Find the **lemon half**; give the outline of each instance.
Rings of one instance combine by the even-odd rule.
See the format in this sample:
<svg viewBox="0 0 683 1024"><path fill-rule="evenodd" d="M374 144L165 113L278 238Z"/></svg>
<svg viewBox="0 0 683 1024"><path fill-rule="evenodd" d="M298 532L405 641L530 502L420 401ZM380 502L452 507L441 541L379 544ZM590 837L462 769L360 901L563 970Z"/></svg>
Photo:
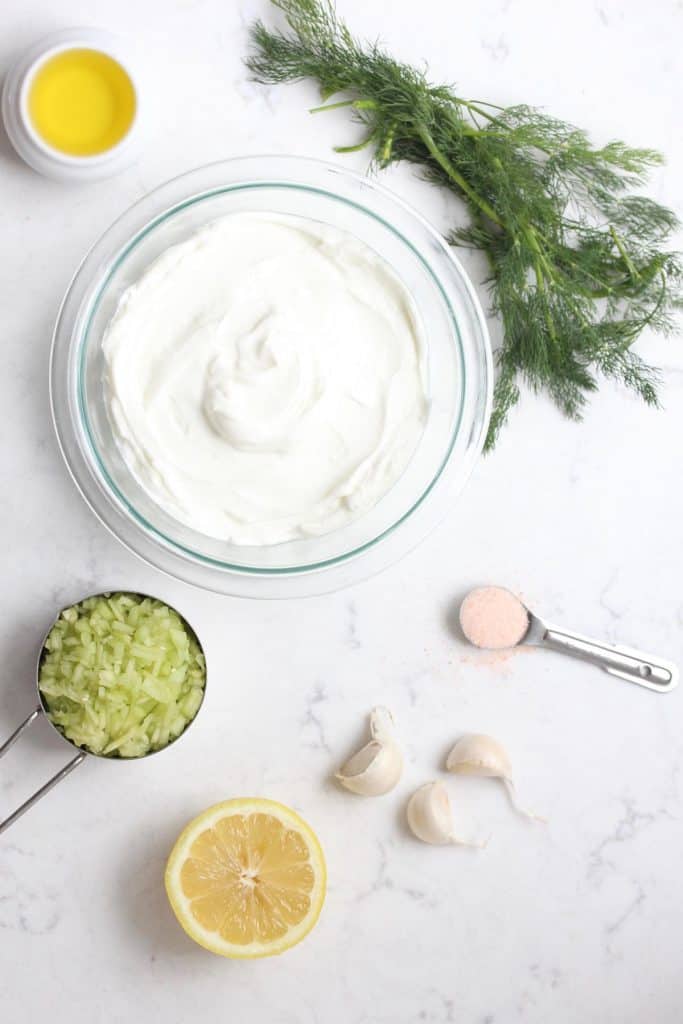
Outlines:
<svg viewBox="0 0 683 1024"><path fill-rule="evenodd" d="M166 892L178 921L192 939L214 953L231 958L257 958L282 953L302 940L315 925L323 905L326 886L325 860L319 841L309 825L287 806L266 799L242 798L216 804L190 822L180 835L169 857L165 875Z"/></svg>

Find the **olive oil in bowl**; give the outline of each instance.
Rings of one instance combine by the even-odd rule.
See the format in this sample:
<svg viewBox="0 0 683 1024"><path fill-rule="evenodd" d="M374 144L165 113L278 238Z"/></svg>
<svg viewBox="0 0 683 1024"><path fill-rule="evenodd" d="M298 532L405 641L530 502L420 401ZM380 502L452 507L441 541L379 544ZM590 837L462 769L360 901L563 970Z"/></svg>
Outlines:
<svg viewBox="0 0 683 1024"><path fill-rule="evenodd" d="M132 81L123 67L108 54L89 48L64 49L47 59L36 70L28 90L28 112L34 130L43 143L68 156L84 157L102 154L119 144L129 132L135 118L136 96Z"/></svg>

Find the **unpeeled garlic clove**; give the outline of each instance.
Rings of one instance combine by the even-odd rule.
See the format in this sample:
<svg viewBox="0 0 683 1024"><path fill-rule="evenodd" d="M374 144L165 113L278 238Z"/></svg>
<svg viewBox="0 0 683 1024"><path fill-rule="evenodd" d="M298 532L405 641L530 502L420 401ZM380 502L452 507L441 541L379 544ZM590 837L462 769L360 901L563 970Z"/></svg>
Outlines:
<svg viewBox="0 0 683 1024"><path fill-rule="evenodd" d="M482 734L466 734L459 739L453 747L448 756L446 766L448 771L460 774L468 774L487 777L510 777L512 772L510 759L507 753L500 743L492 737Z"/></svg>
<svg viewBox="0 0 683 1024"><path fill-rule="evenodd" d="M426 843L434 845L455 844L480 847L486 844L464 840L455 834L452 811L448 794L442 783L434 781L422 785L410 798L406 812L409 827L416 837Z"/></svg>
<svg viewBox="0 0 683 1024"><path fill-rule="evenodd" d="M495 778L499 779L505 787L512 806L521 814L533 820L544 822L545 818L519 807L512 777L512 767L508 753L500 743L492 737L482 734L467 734L460 738L449 753L446 763L447 770L452 773Z"/></svg>
<svg viewBox="0 0 683 1024"><path fill-rule="evenodd" d="M370 714L370 726L371 740L367 743L342 766L335 777L346 789L357 794L367 796L377 796L385 794L394 788L401 776L403 764L403 757L393 735L393 717L387 709L376 706Z"/></svg>

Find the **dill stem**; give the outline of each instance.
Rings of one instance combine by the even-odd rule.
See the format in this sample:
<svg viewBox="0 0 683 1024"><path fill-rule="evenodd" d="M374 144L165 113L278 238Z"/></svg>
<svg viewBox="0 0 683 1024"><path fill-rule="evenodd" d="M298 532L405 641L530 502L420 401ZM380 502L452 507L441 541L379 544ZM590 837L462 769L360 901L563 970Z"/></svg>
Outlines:
<svg viewBox="0 0 683 1024"><path fill-rule="evenodd" d="M374 100L359 98L351 98L351 99L339 101L331 104L326 103L309 109L309 113L315 113L328 111L336 109L351 107L355 109L376 109L377 105Z"/></svg>
<svg viewBox="0 0 683 1024"><path fill-rule="evenodd" d="M497 104L488 101L478 100L470 101L470 103L480 105L483 107L488 107L500 111L504 111L505 108Z"/></svg>
<svg viewBox="0 0 683 1024"><path fill-rule="evenodd" d="M364 149L373 141L376 131L373 131L368 134L358 143L354 145L340 146L334 147L334 151L338 153L345 154L362 151Z"/></svg>
<svg viewBox="0 0 683 1024"><path fill-rule="evenodd" d="M457 102L467 108L470 112L474 112L485 118L490 124L495 124L499 122L497 116L493 115L488 112L480 105L479 101L468 101L458 97ZM491 104L486 104L498 110L504 109Z"/></svg>
<svg viewBox="0 0 683 1024"><path fill-rule="evenodd" d="M444 171L485 215L490 220L505 230L505 225L487 201L476 193L439 148L426 127L421 124L417 124L416 129L423 143L432 157Z"/></svg>
<svg viewBox="0 0 683 1024"><path fill-rule="evenodd" d="M638 279L639 275L626 250L623 245L619 236L611 224L609 228L610 233L619 252L630 274L634 279Z"/></svg>
<svg viewBox="0 0 683 1024"><path fill-rule="evenodd" d="M486 118L488 120L494 122L496 121L496 117L490 114L477 104L471 101L459 100L467 109L475 112Z"/></svg>
<svg viewBox="0 0 683 1024"><path fill-rule="evenodd" d="M591 289L579 289L588 297L594 299L606 298L613 294L615 290L607 281L581 267L578 261L569 248L565 248L564 259L576 269L582 271L585 276L595 282L599 287ZM535 227L535 233L543 242L545 246L552 245L552 241L548 239L547 235ZM556 264L556 269L567 280L571 281L563 267ZM571 222L568 222L568 227L577 226ZM572 282L576 288L580 288L576 282Z"/></svg>
<svg viewBox="0 0 683 1024"><path fill-rule="evenodd" d="M383 165L388 163L391 157L391 153L395 134L395 124L392 124L386 134L379 156L380 163Z"/></svg>
<svg viewBox="0 0 683 1024"><path fill-rule="evenodd" d="M538 290L543 299L544 317L549 337L557 350L557 335L551 314L543 268L550 271L552 277L552 268L548 264L543 251L539 243L536 232L531 225L523 225L522 231L534 255L533 266Z"/></svg>
<svg viewBox="0 0 683 1024"><path fill-rule="evenodd" d="M332 103L331 104L325 103L309 109L309 113L313 114L352 106L356 101L352 99L348 99Z"/></svg>

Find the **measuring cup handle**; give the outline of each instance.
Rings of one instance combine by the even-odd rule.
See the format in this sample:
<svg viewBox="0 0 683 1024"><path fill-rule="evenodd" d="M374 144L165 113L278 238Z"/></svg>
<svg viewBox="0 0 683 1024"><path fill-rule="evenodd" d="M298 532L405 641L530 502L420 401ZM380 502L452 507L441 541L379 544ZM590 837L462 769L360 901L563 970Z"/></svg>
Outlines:
<svg viewBox="0 0 683 1024"><path fill-rule="evenodd" d="M12 824L77 767L87 757L86 753L82 752L75 757L33 794L15 811L0 823L0 834L7 830ZM0 757L6 754L23 733L41 714L43 710L40 706L34 709L31 713L0 748Z"/></svg>
<svg viewBox="0 0 683 1024"><path fill-rule="evenodd" d="M43 710L41 706L37 706L31 713L0 747L0 757L7 753L14 744L20 737L25 730L36 720Z"/></svg>

